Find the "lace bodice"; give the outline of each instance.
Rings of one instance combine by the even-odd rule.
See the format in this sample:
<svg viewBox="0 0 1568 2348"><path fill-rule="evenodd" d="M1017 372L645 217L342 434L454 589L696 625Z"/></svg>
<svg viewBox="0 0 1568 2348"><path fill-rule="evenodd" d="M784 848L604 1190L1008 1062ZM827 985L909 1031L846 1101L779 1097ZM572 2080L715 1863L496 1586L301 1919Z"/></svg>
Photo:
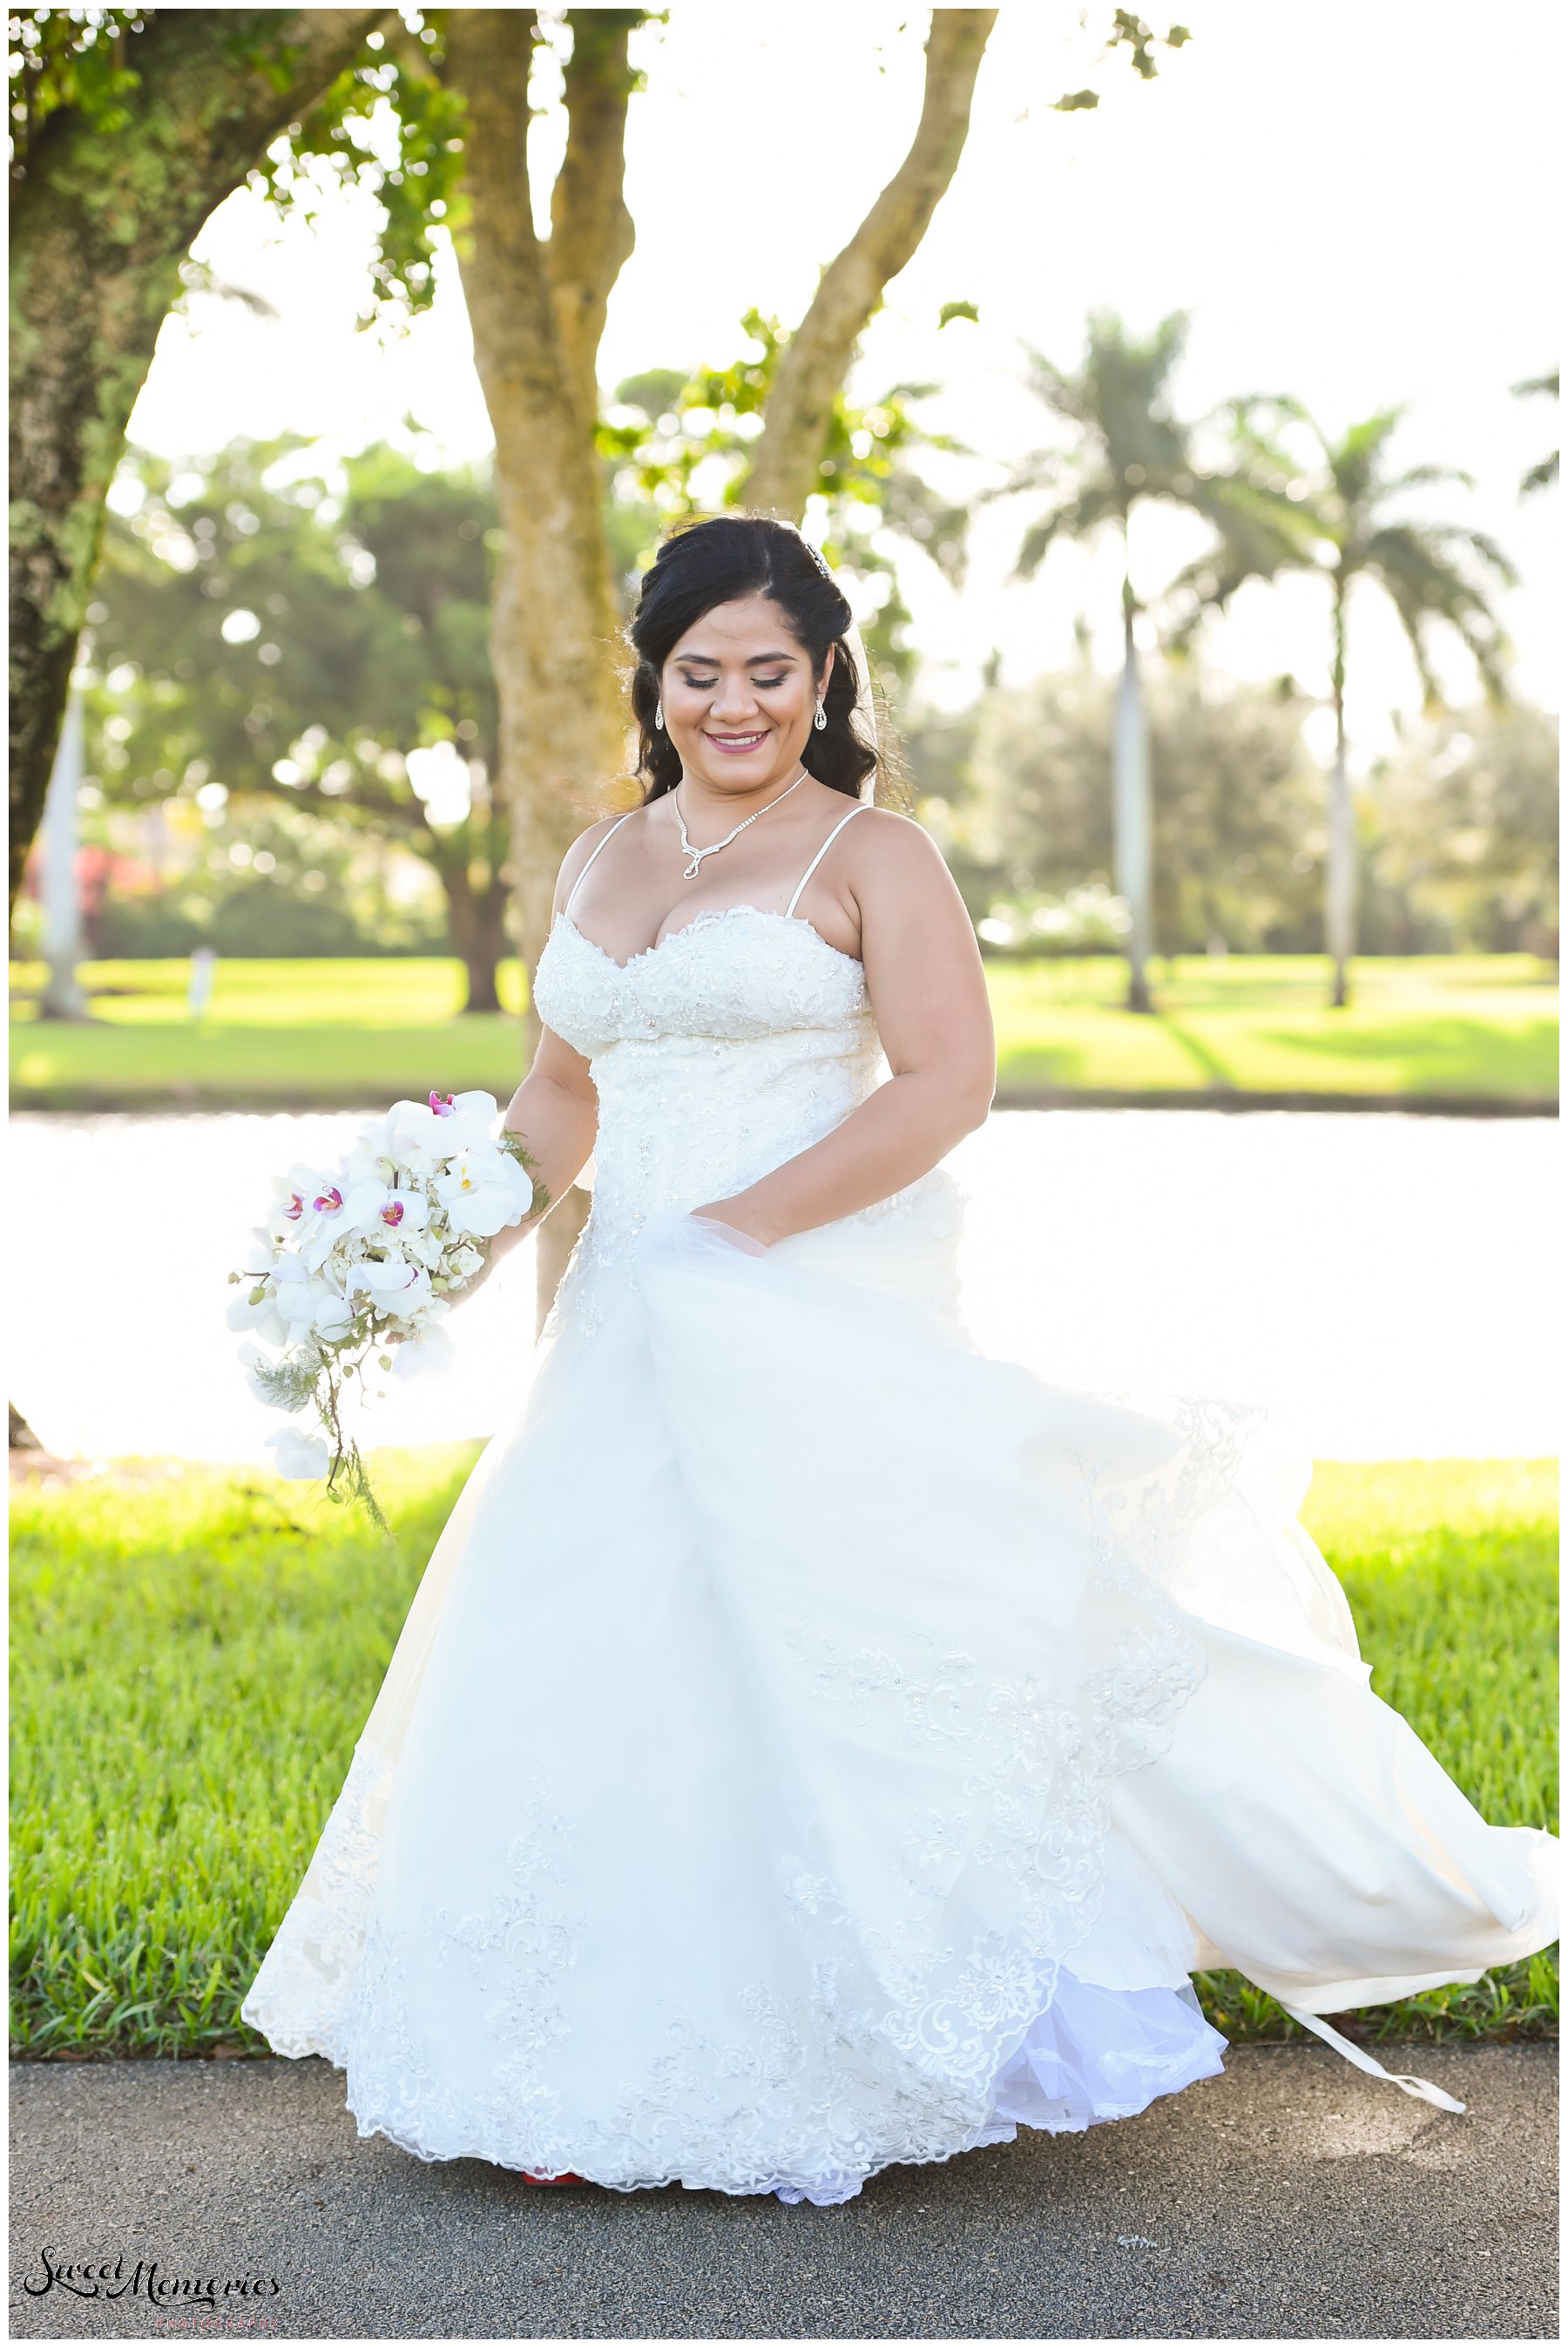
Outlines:
<svg viewBox="0 0 1568 2348"><path fill-rule="evenodd" d="M562 915L539 958L534 992L540 1018L589 1059L600 1099L592 1211L580 1252L589 1265L621 1254L652 1212L692 1208L738 1190L815 1142L848 1116L886 1074L861 966L799 918L743 905L701 915L621 966Z"/></svg>

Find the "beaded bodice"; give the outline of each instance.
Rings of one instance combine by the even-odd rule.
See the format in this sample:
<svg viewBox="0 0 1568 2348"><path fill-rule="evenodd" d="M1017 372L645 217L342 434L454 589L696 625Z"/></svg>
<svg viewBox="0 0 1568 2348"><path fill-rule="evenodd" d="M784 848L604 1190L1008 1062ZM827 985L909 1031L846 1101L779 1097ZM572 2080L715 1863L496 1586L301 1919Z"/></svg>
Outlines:
<svg viewBox="0 0 1568 2348"><path fill-rule="evenodd" d="M589 1059L600 1100L592 1212L583 1248L590 1261L621 1250L654 1211L684 1210L733 1194L829 1132L862 1101L886 1073L862 967L799 917L740 905L699 915L621 966L562 915L552 931L536 969L535 997L540 1019Z"/></svg>

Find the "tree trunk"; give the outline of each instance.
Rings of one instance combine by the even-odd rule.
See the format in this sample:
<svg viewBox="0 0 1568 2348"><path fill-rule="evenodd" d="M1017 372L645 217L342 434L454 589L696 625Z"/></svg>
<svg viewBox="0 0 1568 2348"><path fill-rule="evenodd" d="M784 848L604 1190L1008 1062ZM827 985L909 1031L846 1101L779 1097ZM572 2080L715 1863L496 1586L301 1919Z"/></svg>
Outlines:
<svg viewBox="0 0 1568 2348"><path fill-rule="evenodd" d="M503 540L490 634L499 703L498 768L511 811L522 953L530 969L546 937L556 869L569 839L598 814L625 764L625 725L616 669L618 626L609 552L599 509L600 479L594 441L598 399L583 407L580 360L569 359L557 320L548 250L535 235L526 167L528 84L535 11L462 9L448 15L446 76L466 99L466 180L473 221L458 249L479 374L497 441L497 485ZM596 152L573 163L579 187L594 164L620 188L625 89L615 109L596 108L589 125ZM626 248L620 233L603 264L605 299ZM601 43L595 52L602 73L614 67L616 46ZM624 28L618 47L624 77Z"/></svg>
<svg viewBox="0 0 1568 2348"><path fill-rule="evenodd" d="M14 1452L41 1454L44 1447L15 1405L8 1404L9 1424L8 1449Z"/></svg>
<svg viewBox="0 0 1568 2348"><path fill-rule="evenodd" d="M1337 1009L1348 1006L1349 965L1354 950L1355 904L1355 861L1354 813L1348 777L1344 693L1346 623L1343 594L1337 594L1335 611L1335 644L1333 691L1336 727L1336 747L1330 787L1327 854L1326 870L1325 942L1333 965L1332 1004Z"/></svg>
<svg viewBox="0 0 1568 2348"><path fill-rule="evenodd" d="M747 504L798 519L814 487L835 397L844 386L858 339L882 301L886 286L912 259L956 170L967 138L974 85L997 10L938 7L931 11L922 114L908 154L849 242L825 272L810 307L784 349L746 488Z"/></svg>
<svg viewBox="0 0 1568 2348"><path fill-rule="evenodd" d="M73 108L62 107L43 127L15 189L12 219L11 469L11 904L43 808L98 548L104 498L123 448L125 431L191 241L215 207L244 180L274 138L349 65L387 10L151 10L144 30L126 36L126 59L142 78L125 99L130 119L108 138Z"/></svg>
<svg viewBox="0 0 1568 2348"><path fill-rule="evenodd" d="M591 430L599 420L597 359L610 290L635 245L634 225L624 201L622 162L628 103L636 81L628 62L628 36L647 14L644 10L579 9L569 13L574 45L564 76L564 98L569 124L569 142L551 194L551 233L546 257L560 346L578 417Z"/></svg>
<svg viewBox="0 0 1568 2348"><path fill-rule="evenodd" d="M525 157L534 10L459 9L447 15L446 77L467 101L465 160L472 226L458 246L478 372L497 441L496 479L503 542L492 613L491 646L499 703L498 768L511 811L519 951L531 972L548 933L556 870L570 839L599 815L627 765L626 721L618 674L619 633L611 563L600 509L595 360L609 294L631 246L631 225L621 197L625 115L630 87L625 46L635 12L573 11L574 54L566 82L569 140L557 196L558 253L536 237ZM536 1241L541 1318L586 1214L587 1200L571 1192L546 1217ZM536 1048L539 1030L531 998L524 1022L524 1065Z"/></svg>
<svg viewBox="0 0 1568 2348"><path fill-rule="evenodd" d="M1128 904L1132 921L1126 944L1129 973L1128 1010L1148 1014L1153 1008L1147 972L1151 953L1152 834L1148 736L1134 635L1134 610L1130 587L1124 592L1124 661L1115 705L1113 762L1114 863L1116 890Z"/></svg>
<svg viewBox="0 0 1568 2348"><path fill-rule="evenodd" d="M506 922L509 891L499 880L476 888L465 870L460 873L442 868L441 875L447 900L449 923L455 950L465 964L466 992L462 1013L496 1013L501 1009L497 982L498 965L509 950Z"/></svg>

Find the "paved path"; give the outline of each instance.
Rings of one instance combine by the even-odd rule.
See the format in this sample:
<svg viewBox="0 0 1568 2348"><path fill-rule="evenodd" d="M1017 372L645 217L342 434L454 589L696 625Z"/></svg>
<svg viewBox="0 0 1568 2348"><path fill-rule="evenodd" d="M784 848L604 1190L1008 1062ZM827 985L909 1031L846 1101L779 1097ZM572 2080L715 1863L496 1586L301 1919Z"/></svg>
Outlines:
<svg viewBox="0 0 1568 2348"><path fill-rule="evenodd" d="M19 2337L136 2337L161 2331L267 2331L284 2337L1554 2338L1554 2048L1532 2044L1510 2048L1421 2048L1410 2064L1468 2102L1466 2117L1448 2116L1361 2075L1324 2049L1238 2047L1225 2075L1160 2102L1140 2118L1057 2139L1036 2134L938 2166L889 2170L837 2210L671 2189L635 2196L537 2188L479 2161L422 2165L379 2137L360 2140L343 2106L342 2076L321 2060L12 2065L12 2330ZM27 2297L46 2248L56 2260L158 2260L160 2273L276 2276L278 2296L234 2307L241 2321L162 2314L145 2298Z"/></svg>

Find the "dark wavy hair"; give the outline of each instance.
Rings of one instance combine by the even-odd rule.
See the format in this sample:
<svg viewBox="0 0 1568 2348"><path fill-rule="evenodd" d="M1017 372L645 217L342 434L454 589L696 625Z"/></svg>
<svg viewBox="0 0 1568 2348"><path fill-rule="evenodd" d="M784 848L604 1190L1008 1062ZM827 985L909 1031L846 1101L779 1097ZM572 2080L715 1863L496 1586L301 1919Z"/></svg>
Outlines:
<svg viewBox="0 0 1568 2348"><path fill-rule="evenodd" d="M644 804L670 791L681 778L681 760L668 735L653 726L662 666L676 644L708 611L754 592L774 602L811 660L814 676L819 681L830 649L835 656L825 698L825 728L808 732L801 762L816 779L851 798L857 798L867 777L880 774L883 761L857 717L857 671L845 637L853 619L851 608L823 561L792 523L767 514L733 513L681 525L666 536L645 578L627 633L638 659L630 685L639 736L638 772L645 778Z"/></svg>

